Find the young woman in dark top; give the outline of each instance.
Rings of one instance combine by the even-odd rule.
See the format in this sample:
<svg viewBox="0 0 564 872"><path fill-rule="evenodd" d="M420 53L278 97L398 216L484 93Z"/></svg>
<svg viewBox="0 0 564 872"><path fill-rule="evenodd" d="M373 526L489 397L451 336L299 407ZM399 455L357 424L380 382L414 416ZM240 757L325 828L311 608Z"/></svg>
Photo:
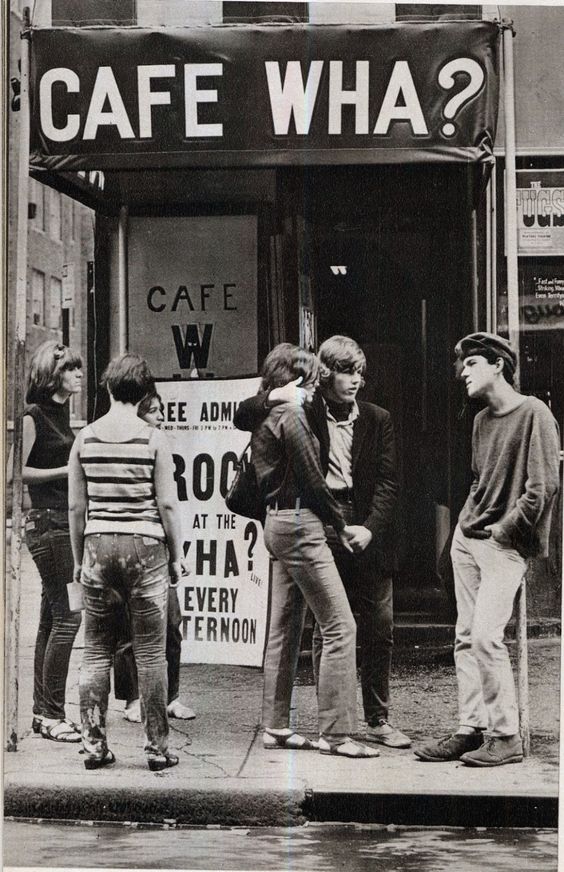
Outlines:
<svg viewBox="0 0 564 872"><path fill-rule="evenodd" d="M40 616L35 648L34 667L33 730L45 738L60 742L80 742L80 728L65 716L65 694L69 660L81 619L80 613L70 613L66 585L73 581L73 562L68 523L68 460L74 437L70 424L69 398L81 390L82 376L82 362L80 356L67 347L50 340L42 344L33 355L29 373L23 424L23 482L27 484L32 507L25 520L25 541L40 573L42 585Z"/></svg>
<svg viewBox="0 0 564 872"><path fill-rule="evenodd" d="M334 527L344 546L348 547L349 529L345 524L341 509L326 482L321 468L319 443L308 421L307 408L288 403L275 406L252 434L251 449L258 483L267 507L264 535L265 544L273 560L270 625L264 667L263 714L263 746L268 749L281 748L299 750L318 748L322 753L354 758L377 757L379 752L353 740L356 726L356 626L339 573L325 537L324 523ZM309 605L324 637L317 685L319 742L313 742L295 732L289 725L291 698L305 616ZM281 343L270 352L264 363L262 390L277 389L300 377L310 403L318 380L319 362L313 354L288 343Z"/></svg>

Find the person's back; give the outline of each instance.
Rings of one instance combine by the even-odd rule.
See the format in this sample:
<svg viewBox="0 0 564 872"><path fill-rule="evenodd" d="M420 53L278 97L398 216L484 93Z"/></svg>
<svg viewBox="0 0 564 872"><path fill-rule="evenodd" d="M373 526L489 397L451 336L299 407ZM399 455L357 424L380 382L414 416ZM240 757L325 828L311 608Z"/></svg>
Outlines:
<svg viewBox="0 0 564 872"><path fill-rule="evenodd" d="M107 415L82 430L75 442L69 462L69 513L76 579L82 582L85 607L85 644L79 686L85 768L96 769L116 762L107 744L106 723L110 666L115 643L114 625L117 605L126 602L130 612L133 646L137 662L140 694L144 702L145 752L150 770L160 770L178 764L179 756L168 753L167 680L165 653L167 600L170 581L180 578L182 549L178 503L172 475L172 458L164 437L136 416L140 402L154 391L154 380L145 360L129 352L111 361L101 381L107 387L111 406Z"/></svg>
<svg viewBox="0 0 564 872"><path fill-rule="evenodd" d="M88 517L84 535L96 533L130 533L164 539L164 532L156 499L154 477L157 438L157 432L137 417L131 420L124 416L108 414L85 428L81 434L80 461L86 477L88 501Z"/></svg>

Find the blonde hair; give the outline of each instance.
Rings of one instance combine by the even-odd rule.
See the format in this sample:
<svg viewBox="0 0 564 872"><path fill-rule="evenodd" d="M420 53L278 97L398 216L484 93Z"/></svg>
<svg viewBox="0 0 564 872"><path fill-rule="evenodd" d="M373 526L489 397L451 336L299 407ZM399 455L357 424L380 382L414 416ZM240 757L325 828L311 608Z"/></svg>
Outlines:
<svg viewBox="0 0 564 872"><path fill-rule="evenodd" d="M363 377L361 382L364 386L364 377L366 370L366 356L356 341L349 337L341 335L335 335L324 341L319 349L320 371L320 380L322 385L332 386L335 373L349 373L358 372Z"/></svg>

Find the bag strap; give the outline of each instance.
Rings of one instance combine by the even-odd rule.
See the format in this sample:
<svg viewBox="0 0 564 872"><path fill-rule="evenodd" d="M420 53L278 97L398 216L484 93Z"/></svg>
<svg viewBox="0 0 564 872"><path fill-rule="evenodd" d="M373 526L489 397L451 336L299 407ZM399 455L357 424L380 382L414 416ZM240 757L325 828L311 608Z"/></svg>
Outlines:
<svg viewBox="0 0 564 872"><path fill-rule="evenodd" d="M250 448L252 439L251 438L241 453L238 459L239 464L247 452Z"/></svg>

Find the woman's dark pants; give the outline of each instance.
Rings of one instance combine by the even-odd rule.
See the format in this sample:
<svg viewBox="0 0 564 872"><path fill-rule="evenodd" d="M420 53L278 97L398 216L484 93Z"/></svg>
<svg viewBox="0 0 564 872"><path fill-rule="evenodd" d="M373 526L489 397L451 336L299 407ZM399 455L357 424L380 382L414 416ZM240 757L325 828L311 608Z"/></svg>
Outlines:
<svg viewBox="0 0 564 872"><path fill-rule="evenodd" d="M25 524L25 537L27 546L40 574L42 585L40 615L35 647L33 714L59 720L65 719L65 694L69 662L74 641L81 622L81 614L69 612L67 588L73 577L73 560L68 527L68 515L66 510L52 509L34 509L27 516Z"/></svg>

